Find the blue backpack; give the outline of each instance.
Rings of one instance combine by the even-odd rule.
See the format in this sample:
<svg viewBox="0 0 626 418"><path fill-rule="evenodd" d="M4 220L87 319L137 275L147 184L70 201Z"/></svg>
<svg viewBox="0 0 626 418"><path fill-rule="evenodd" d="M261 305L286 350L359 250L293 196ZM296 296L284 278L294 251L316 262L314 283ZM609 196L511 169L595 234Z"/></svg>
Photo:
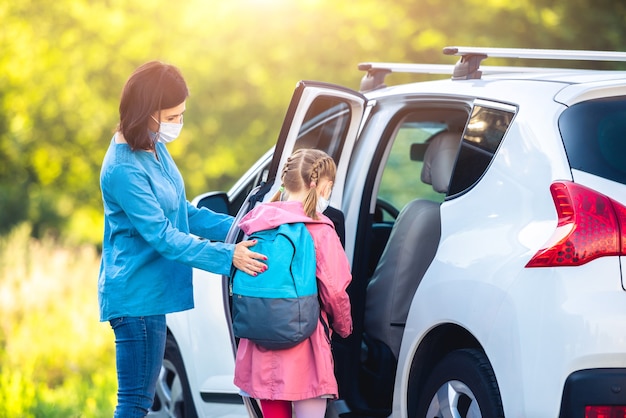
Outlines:
<svg viewBox="0 0 626 418"><path fill-rule="evenodd" d="M257 276L251 276L237 269L232 276L232 310L233 330L236 337L248 339L265 348L275 350L293 347L308 338L314 331L320 318L320 308L317 289L315 249L313 240L304 223L287 223L273 229L259 231L250 235L249 239L258 241L252 250L267 256L267 270Z"/></svg>

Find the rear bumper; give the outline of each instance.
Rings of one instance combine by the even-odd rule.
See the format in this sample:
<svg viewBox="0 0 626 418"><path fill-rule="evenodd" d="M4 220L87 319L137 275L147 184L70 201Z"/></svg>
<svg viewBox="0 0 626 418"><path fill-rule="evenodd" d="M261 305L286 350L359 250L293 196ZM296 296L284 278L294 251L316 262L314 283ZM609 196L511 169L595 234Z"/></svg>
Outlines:
<svg viewBox="0 0 626 418"><path fill-rule="evenodd" d="M559 418L585 418L585 406L590 405L626 405L626 368L607 368L605 369L590 369L577 371L569 375L565 383L561 405Z"/></svg>

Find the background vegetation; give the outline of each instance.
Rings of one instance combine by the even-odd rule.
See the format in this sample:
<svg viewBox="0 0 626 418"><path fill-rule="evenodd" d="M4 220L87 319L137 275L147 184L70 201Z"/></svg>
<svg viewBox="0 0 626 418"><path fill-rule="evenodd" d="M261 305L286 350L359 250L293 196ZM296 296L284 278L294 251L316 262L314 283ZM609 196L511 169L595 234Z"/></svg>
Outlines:
<svg viewBox="0 0 626 418"><path fill-rule="evenodd" d="M609 0L460 0L453 2L438 0L362 0L358 2L329 0L185 0L178 2L126 0L0 0L0 237L0 373L0 416L111 416L115 388L113 337L106 325L98 323L95 286L102 227L98 169L116 123L119 94L126 77L140 64L153 58L172 63L182 69L191 90L183 135L170 148L186 181L188 197L209 190L226 190L245 169L273 144L295 83L301 79L316 79L357 88L361 75L355 65L364 61L453 63L455 59L440 54L445 45L612 50L626 50L626 3ZM406 76L393 75L389 83L407 80Z"/></svg>

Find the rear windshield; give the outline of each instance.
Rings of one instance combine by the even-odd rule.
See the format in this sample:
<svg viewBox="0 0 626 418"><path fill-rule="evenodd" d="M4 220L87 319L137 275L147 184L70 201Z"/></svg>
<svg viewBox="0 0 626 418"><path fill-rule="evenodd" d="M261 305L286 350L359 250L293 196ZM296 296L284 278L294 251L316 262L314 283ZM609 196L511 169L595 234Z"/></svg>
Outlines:
<svg viewBox="0 0 626 418"><path fill-rule="evenodd" d="M559 126L571 168L597 175L610 180L626 184L626 96L594 100L577 104L564 111L559 120Z"/></svg>

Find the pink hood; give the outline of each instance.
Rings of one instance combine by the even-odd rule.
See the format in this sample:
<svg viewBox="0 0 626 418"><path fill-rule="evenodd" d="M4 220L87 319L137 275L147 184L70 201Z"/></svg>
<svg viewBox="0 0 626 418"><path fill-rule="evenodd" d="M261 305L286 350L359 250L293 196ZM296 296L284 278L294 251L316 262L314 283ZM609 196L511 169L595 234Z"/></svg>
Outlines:
<svg viewBox="0 0 626 418"><path fill-rule="evenodd" d="M314 220L305 214L302 203L297 201L287 201L283 202L274 202L264 203L254 208L241 219L239 225L245 234L249 235L258 231L275 228L284 223L293 223L302 222L308 224L327 224L334 228L332 221L322 214L318 213L320 220Z"/></svg>

